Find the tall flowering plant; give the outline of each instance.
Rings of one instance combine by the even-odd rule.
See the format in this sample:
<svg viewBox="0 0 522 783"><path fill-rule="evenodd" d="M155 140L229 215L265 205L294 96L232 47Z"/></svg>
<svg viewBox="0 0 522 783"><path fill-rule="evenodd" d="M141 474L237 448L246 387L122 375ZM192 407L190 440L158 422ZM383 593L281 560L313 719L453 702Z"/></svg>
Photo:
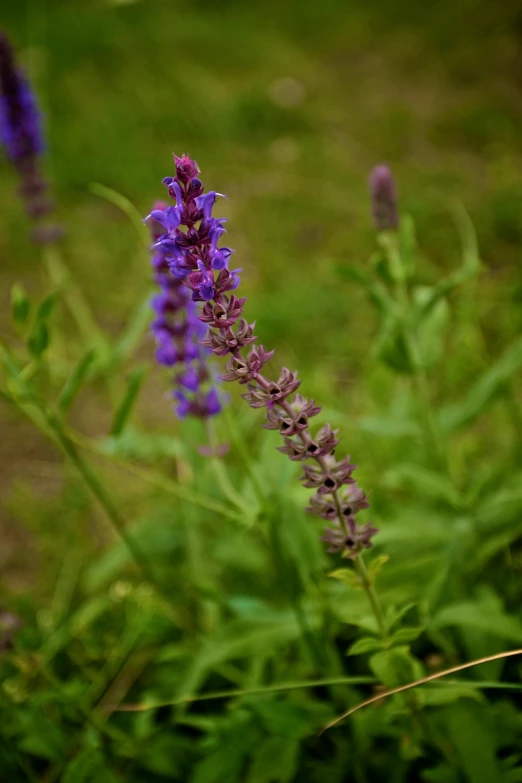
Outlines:
<svg viewBox="0 0 522 783"><path fill-rule="evenodd" d="M163 232L153 244L174 280L180 280L191 293L191 301L204 304L196 316L208 329L202 343L216 355L230 357L222 377L226 381L235 381L247 387L243 397L252 408L266 408L266 429L279 430L284 444L278 449L291 459L302 463L303 471L301 479L304 486L315 490L307 510L328 521L323 537L330 553L339 552L346 558L354 558L364 549L370 547L377 529L370 522L359 524L356 518L359 511L369 506L365 493L358 487L352 474L356 466L346 456L338 460L334 452L339 443L336 431L327 422L313 435L310 428L310 420L320 412L321 408L297 392L300 384L296 373L283 367L276 383L262 373L263 366L272 358L274 352L261 345L252 345L257 339L254 333L255 324L242 317L246 297L238 298L233 292L240 284L239 269L228 270L231 248L218 246L224 232L225 219L213 217L212 212L219 194L214 191L204 192L197 164L187 156L175 157L175 175L162 181L175 205L153 209L147 219L162 225Z"/></svg>

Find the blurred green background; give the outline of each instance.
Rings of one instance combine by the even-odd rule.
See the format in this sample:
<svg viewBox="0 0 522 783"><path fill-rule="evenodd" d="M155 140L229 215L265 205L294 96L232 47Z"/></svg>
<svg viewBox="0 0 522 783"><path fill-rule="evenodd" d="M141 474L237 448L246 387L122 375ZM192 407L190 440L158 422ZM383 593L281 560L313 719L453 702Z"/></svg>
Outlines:
<svg viewBox="0 0 522 783"><path fill-rule="evenodd" d="M243 268L243 292L249 296L248 317L257 319L259 337L304 378L303 390L344 411L349 418L367 415L389 396L390 374L372 367L367 356L376 324L363 292L334 276L336 265L365 265L374 243L367 196L367 175L373 164L390 162L398 180L401 210L414 215L421 252L420 280L433 281L456 266L460 249L451 209L459 198L475 223L485 269L479 284L478 308L484 342L477 346L477 355L463 357L469 370L483 368L522 328L522 153L522 13L516 0L494 4L480 0L447 0L421 5L411 0L236 1L182 0L29 0L3 3L0 17L32 79L45 112L48 141L47 167L65 230L63 256L105 330L119 331L142 299L150 277L148 262L125 215L88 191L93 180L123 193L146 215L153 200L164 195L160 179L172 172L171 153L188 153L198 161L206 187L228 194L216 213L229 217L227 242L236 249L235 265ZM37 551L18 520L20 484L33 484L42 498L60 490L59 456L6 410L2 410L0 489L4 498L2 529L6 543L0 562L15 589L31 581ZM13 193L17 182L7 163L2 163L0 243L3 313L7 313L10 284L20 279L31 293L41 291L44 283L40 250L30 245L24 209ZM165 435L178 429L165 395L167 379L159 369L147 395L141 397L141 416ZM344 420L344 437L364 470L376 477L388 454ZM91 434L103 434L109 425L100 402L90 395L75 410L76 424ZM490 448L494 433L486 428L480 448ZM139 355L151 358L153 344L145 339ZM0 315L3 330L8 316Z"/></svg>

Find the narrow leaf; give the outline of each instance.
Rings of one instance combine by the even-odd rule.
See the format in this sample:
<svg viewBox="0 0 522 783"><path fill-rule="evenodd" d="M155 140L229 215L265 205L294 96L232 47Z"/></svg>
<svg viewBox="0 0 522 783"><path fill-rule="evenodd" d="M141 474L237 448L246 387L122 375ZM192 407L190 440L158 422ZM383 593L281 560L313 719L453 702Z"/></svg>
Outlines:
<svg viewBox="0 0 522 783"><path fill-rule="evenodd" d="M148 369L148 365L143 364L133 369L128 377L127 384L127 388L121 403L115 414L111 430L111 435L116 436L121 434L127 422L138 396L142 384L146 376Z"/></svg>
<svg viewBox="0 0 522 783"><path fill-rule="evenodd" d="M116 361L120 362L130 356L135 350L144 333L149 325L151 318L150 295L137 307L130 319L114 350L114 357Z"/></svg>
<svg viewBox="0 0 522 783"><path fill-rule="evenodd" d="M30 302L24 287L18 284L14 284L11 289L11 312L13 321L19 325L24 325L28 318L30 310Z"/></svg>
<svg viewBox="0 0 522 783"><path fill-rule="evenodd" d="M142 221L142 216L138 211L131 201L120 193L100 183L94 182L89 185L89 190L94 194L103 198L118 207L121 211L125 213L132 223L139 237L147 247L150 245L149 233Z"/></svg>
<svg viewBox="0 0 522 783"><path fill-rule="evenodd" d="M383 641L374 637L363 637L357 640L354 644L351 645L347 652L348 656L363 654L369 652L374 652L383 648Z"/></svg>
<svg viewBox="0 0 522 783"><path fill-rule="evenodd" d="M359 577L353 570L346 568L338 568L327 575L353 588L358 589L362 589L362 585Z"/></svg>
<svg viewBox="0 0 522 783"><path fill-rule="evenodd" d="M57 404L58 409L63 413L67 412L72 405L76 396L86 379L95 357L95 352L90 348L81 358L73 370L70 376L65 383L58 397Z"/></svg>
<svg viewBox="0 0 522 783"><path fill-rule="evenodd" d="M522 338L518 338L503 354L479 379L469 392L463 401L442 410L440 416L440 425L446 432L450 432L458 428L471 423L475 419L491 404L512 376L519 372L522 367Z"/></svg>

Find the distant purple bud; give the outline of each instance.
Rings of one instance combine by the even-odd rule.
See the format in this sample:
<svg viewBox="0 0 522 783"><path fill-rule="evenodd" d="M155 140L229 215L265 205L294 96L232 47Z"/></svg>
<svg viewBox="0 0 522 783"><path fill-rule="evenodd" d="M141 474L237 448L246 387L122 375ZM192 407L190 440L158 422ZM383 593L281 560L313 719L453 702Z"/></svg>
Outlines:
<svg viewBox="0 0 522 783"><path fill-rule="evenodd" d="M12 49L8 40L4 33L0 30L0 83L1 87L0 106L0 138L9 157L14 161L28 160L33 159L42 153L44 146L40 115L35 98L26 78L20 69L16 66Z"/></svg>
<svg viewBox="0 0 522 783"><path fill-rule="evenodd" d="M399 224L399 220L397 208L397 194L395 181L390 168L386 164L382 164L375 167L372 171L369 178L369 184L373 219L377 231L384 231L393 230L397 228Z"/></svg>

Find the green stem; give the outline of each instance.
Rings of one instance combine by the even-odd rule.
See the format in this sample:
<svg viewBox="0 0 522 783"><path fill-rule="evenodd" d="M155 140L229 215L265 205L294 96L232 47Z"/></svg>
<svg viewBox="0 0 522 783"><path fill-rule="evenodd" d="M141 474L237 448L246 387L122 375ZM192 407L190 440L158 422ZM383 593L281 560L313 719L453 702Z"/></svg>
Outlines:
<svg viewBox="0 0 522 783"><path fill-rule="evenodd" d="M51 412L42 410L49 427L66 456L76 468L84 481L105 511L114 528L125 544L128 550L142 571L147 580L156 586L160 592L164 594L163 588L157 581L147 558L140 546L128 533L126 529L126 524L110 496L92 468L83 458L64 430L58 418Z"/></svg>
<svg viewBox="0 0 522 783"><path fill-rule="evenodd" d="M67 434L69 441L86 452L109 461L126 471L174 496L179 499L184 499L198 506L222 515L227 518L240 522L242 518L238 513L219 501L201 494L186 489L164 475L142 468L118 458L108 452L103 448L103 444L91 438L82 435L68 427ZM26 406L34 402L34 397L27 392L21 400L0 390L0 398L13 405L35 425L45 436L54 440L45 421L42 417L40 407L36 408L35 412L30 412Z"/></svg>
<svg viewBox="0 0 522 783"><path fill-rule="evenodd" d="M368 570L361 554L355 559L355 567L367 596L377 623L385 648L389 648L390 642L383 611L378 595L370 578ZM405 698L413 719L417 721L427 740L440 750L444 757L453 764L455 760L452 753L452 749L431 723L427 719L420 709L418 701L414 694L408 693Z"/></svg>
<svg viewBox="0 0 522 783"><path fill-rule="evenodd" d="M408 321L411 310L411 304L407 284L403 278L396 279L396 299L403 313L403 326L406 345L412 368L415 387L423 408L427 440L429 445L433 452L437 462L447 468L447 456L441 442L431 402L431 397L429 385L423 366L422 358L416 334Z"/></svg>
<svg viewBox="0 0 522 783"><path fill-rule="evenodd" d="M367 568L363 558L362 554L358 554L355 560L355 567L367 596L377 623L378 628L384 643L387 648L389 645L389 640L384 614L380 600L371 579Z"/></svg>

